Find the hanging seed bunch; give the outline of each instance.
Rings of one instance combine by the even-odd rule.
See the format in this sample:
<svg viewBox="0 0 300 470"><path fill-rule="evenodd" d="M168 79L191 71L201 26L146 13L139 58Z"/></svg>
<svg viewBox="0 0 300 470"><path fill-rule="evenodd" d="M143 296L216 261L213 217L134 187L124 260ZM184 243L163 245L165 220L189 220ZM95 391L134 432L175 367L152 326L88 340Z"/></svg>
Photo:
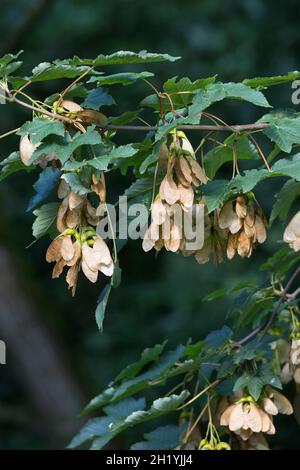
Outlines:
<svg viewBox="0 0 300 470"><path fill-rule="evenodd" d="M156 196L151 208L151 223L144 237L143 244L144 251L148 251L154 248L158 251L164 247L167 251L178 252L185 250L185 242L183 232L183 226L182 222L184 213L192 210L195 198L195 189L201 184L206 184L207 179L201 165L197 162L193 148L183 132L177 130L173 142L169 148L165 145L162 146L160 159L164 162L167 154L167 172L160 185L159 192Z"/></svg>
<svg viewBox="0 0 300 470"><path fill-rule="evenodd" d="M212 257L214 264L219 264L223 261L226 250L226 245L228 237L228 230L220 228L219 221L219 210L217 209L210 214L208 214L207 208L205 204L204 229L204 243L202 248L194 253L196 261L200 264L204 264L208 262ZM203 199L203 201L204 205L205 203Z"/></svg>
<svg viewBox="0 0 300 470"><path fill-rule="evenodd" d="M288 383L293 379L298 387L300 387L300 334L299 337L295 339L293 339L290 348L289 359L284 365L281 372L281 379L283 383Z"/></svg>
<svg viewBox="0 0 300 470"><path fill-rule="evenodd" d="M264 392L263 396L256 402L251 396L244 396L237 401L235 401L231 404L225 404L226 399L220 406L225 410L221 413L220 421L220 425L228 427L230 431L238 435L245 442L255 433L275 434L276 431L273 422L273 417L279 413L289 415L293 413L293 409L288 399L279 392L267 387Z"/></svg>
<svg viewBox="0 0 300 470"><path fill-rule="evenodd" d="M97 215L97 209L92 206L86 196L80 196L70 189L67 183L62 179L58 188L58 196L62 201L59 208L56 221L57 229L61 234L53 240L48 249L46 255L47 262L55 262L52 277L56 278L60 276L65 266L69 267L66 280L74 296L76 288L78 275L80 268L85 275L94 284L97 280L100 271L107 276L112 276L114 268L113 261L109 250L105 242L96 232L95 228L100 219ZM92 178L91 190L98 195L100 202L105 202L105 188L103 182L93 173Z"/></svg>
<svg viewBox="0 0 300 470"><path fill-rule="evenodd" d="M253 193L242 194L233 199L228 200L221 209L219 216L219 225L221 229L228 229L227 256L229 260L233 259L236 253L243 258L245 257L249 258L257 245L265 242L267 235L267 221L261 208L255 200Z"/></svg>
<svg viewBox="0 0 300 470"><path fill-rule="evenodd" d="M300 249L300 212L299 212L295 214L295 215L291 220L287 226L284 232L283 238L286 243L288 243L291 248L297 253Z"/></svg>

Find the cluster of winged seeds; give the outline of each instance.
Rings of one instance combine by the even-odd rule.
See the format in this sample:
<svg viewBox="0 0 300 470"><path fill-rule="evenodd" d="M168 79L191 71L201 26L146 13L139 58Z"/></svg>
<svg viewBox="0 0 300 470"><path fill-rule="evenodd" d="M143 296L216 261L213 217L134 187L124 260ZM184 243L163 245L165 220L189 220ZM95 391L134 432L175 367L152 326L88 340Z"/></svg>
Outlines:
<svg viewBox="0 0 300 470"><path fill-rule="evenodd" d="M80 196L73 192L63 179L61 181L58 190L58 196L62 201L59 208L56 221L57 229L61 234L53 240L48 249L46 255L46 261L56 263L53 270L53 278L59 277L65 266L69 267L66 280L74 296L76 288L78 275L81 268L85 275L91 282L95 283L98 277L98 273L101 272L107 276L112 276L114 268L113 261L109 250L104 240L96 233L95 228L99 221L97 214L97 209L92 206L86 196ZM99 195L101 201L105 196L105 191L101 182L93 174L92 181L92 190Z"/></svg>
<svg viewBox="0 0 300 470"><path fill-rule="evenodd" d="M219 217L219 225L221 229L228 229L227 250L227 257L230 261L234 257L237 252L239 256L249 258L251 255L255 246L264 242L267 236L267 222L265 217L261 208L255 200L252 193L238 195L235 199L232 199L225 203L220 212Z"/></svg>
<svg viewBox="0 0 300 470"><path fill-rule="evenodd" d="M143 247L144 251L148 251L154 248L158 251L165 247L166 250L174 252L184 252L186 240L185 240L183 224L184 216L184 212L188 212L192 210L194 203L195 195L194 188L197 188L201 183L205 184L207 181L204 171L196 159L194 151L190 143L183 132L179 131L169 149L164 147L167 157L167 172L160 185L159 192L153 202L151 210L151 217L152 221L148 228L143 241Z"/></svg>
<svg viewBox="0 0 300 470"><path fill-rule="evenodd" d="M269 434L275 434L276 431L273 422L273 417L279 413L289 415L293 413L293 409L288 399L279 392L267 387L263 397L256 401L250 396L243 396L238 400L236 395L230 400L224 399L219 403L220 422L221 426L226 426L230 431L234 433L243 441L248 441L254 434L258 435L262 433Z"/></svg>

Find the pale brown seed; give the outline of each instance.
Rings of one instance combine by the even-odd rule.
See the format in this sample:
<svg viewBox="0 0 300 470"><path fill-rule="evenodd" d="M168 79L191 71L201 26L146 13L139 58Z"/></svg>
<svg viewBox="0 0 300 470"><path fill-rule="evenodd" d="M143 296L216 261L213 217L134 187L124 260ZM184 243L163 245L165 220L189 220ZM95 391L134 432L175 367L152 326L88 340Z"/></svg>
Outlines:
<svg viewBox="0 0 300 470"><path fill-rule="evenodd" d="M65 222L65 216L68 210L68 198L65 198L60 205L58 210L56 222L57 228L59 232L63 232L68 228Z"/></svg>
<svg viewBox="0 0 300 470"><path fill-rule="evenodd" d="M180 156L179 159L179 166L184 177L186 181L187 181L190 183L194 182L193 181L192 175L191 168L184 156Z"/></svg>
<svg viewBox="0 0 300 470"><path fill-rule="evenodd" d="M94 110L88 109L84 109L77 114L77 116L83 124L89 125L92 124L105 125L107 122L107 117L102 113Z"/></svg>
<svg viewBox="0 0 300 470"><path fill-rule="evenodd" d="M256 237L256 230L254 225L252 226L250 226L245 222L244 221L243 228L248 238L254 238L253 242L255 241Z"/></svg>
<svg viewBox="0 0 300 470"><path fill-rule="evenodd" d="M243 231L239 234L237 250L239 255L242 257L247 257L249 254L251 250L251 246L250 239L249 239L244 231Z"/></svg>
<svg viewBox="0 0 300 470"><path fill-rule="evenodd" d="M176 177L179 183L185 187L189 187L191 183L185 179L185 178L181 170L179 163L179 159L176 159L175 161L174 168Z"/></svg>
<svg viewBox="0 0 300 470"><path fill-rule="evenodd" d="M238 234L233 234L229 233L228 237L227 248L227 256L228 260L232 260L235 255L237 249L238 241Z"/></svg>
<svg viewBox="0 0 300 470"><path fill-rule="evenodd" d="M152 206L151 211L152 220L155 225L159 225L163 223L165 221L167 214L166 208L162 201L158 198L153 202Z"/></svg>
<svg viewBox="0 0 300 470"><path fill-rule="evenodd" d="M58 237L53 240L49 246L46 253L46 261L50 263L51 262L55 262L60 260L62 256L61 255L61 251L62 237Z"/></svg>
<svg viewBox="0 0 300 470"><path fill-rule="evenodd" d="M91 190L97 194L99 196L100 202L104 203L106 200L106 191L105 184L99 178L99 182L96 175L94 174L92 174L92 181Z"/></svg>
<svg viewBox="0 0 300 470"><path fill-rule="evenodd" d="M41 143L33 144L28 136L29 135L25 135L20 138L19 149L20 154L20 158L24 165L29 166L31 165L31 158L34 152L40 144Z"/></svg>
<svg viewBox="0 0 300 470"><path fill-rule="evenodd" d="M100 264L100 268L99 270L105 275L109 277L111 277L113 275L114 269L114 264L112 258L109 264Z"/></svg>
<svg viewBox="0 0 300 470"><path fill-rule="evenodd" d="M143 239L142 246L143 250L146 252L150 251L155 245L155 242L159 240L160 236L159 230L159 226L154 224L151 224L148 228L145 234Z"/></svg>
<svg viewBox="0 0 300 470"><path fill-rule="evenodd" d="M218 220L218 224L221 229L225 229L229 227L232 223L234 221L238 219L233 209L233 204L232 200L231 200L226 203L223 206L219 214Z"/></svg>
<svg viewBox="0 0 300 470"><path fill-rule="evenodd" d="M71 267L71 266L75 266L73 265L77 264L81 257L81 246L79 242L79 241L76 240L73 244L74 252L73 258L69 260L66 264Z"/></svg>
<svg viewBox="0 0 300 470"><path fill-rule="evenodd" d="M53 269L52 276L53 279L59 277L63 271L63 269L65 265L65 262L62 258L58 261L57 261Z"/></svg>
<svg viewBox="0 0 300 470"><path fill-rule="evenodd" d="M300 367L297 367L295 371L293 376L294 380L297 385L300 385Z"/></svg>
<svg viewBox="0 0 300 470"><path fill-rule="evenodd" d="M247 204L244 197L242 196L238 196L236 199L235 207L235 211L238 217L241 218L245 218L247 214Z"/></svg>
<svg viewBox="0 0 300 470"><path fill-rule="evenodd" d="M173 205L174 204L179 200L180 194L180 193L173 179L172 175L166 175L164 179L162 181L160 187L160 195L161 199L166 201L169 205Z"/></svg>
<svg viewBox="0 0 300 470"><path fill-rule="evenodd" d="M258 215L256 215L255 219L255 223L254 225L256 233L256 238L259 244L260 242L260 244L264 243L267 237L267 233L266 228L264 224L263 219Z"/></svg>
<svg viewBox="0 0 300 470"><path fill-rule="evenodd" d="M272 392L274 404L275 404L277 408L279 413L289 415L293 413L293 408L291 404L287 398L284 395L274 390Z"/></svg>
<svg viewBox="0 0 300 470"><path fill-rule="evenodd" d="M249 427L253 432L260 432L262 429L262 420L258 408L254 403L250 403L250 407L249 411L245 414L245 425Z"/></svg>
<svg viewBox="0 0 300 470"><path fill-rule="evenodd" d="M68 284L69 288L73 289L72 290L72 296L76 295L75 294L78 276L79 268L79 264L77 261L77 263L70 267L67 273L66 280L66 281Z"/></svg>
<svg viewBox="0 0 300 470"><path fill-rule="evenodd" d="M189 209L193 206L194 198L194 192L191 186L188 188L185 187L181 185L178 185L178 187L180 194L180 201L182 205L183 205L185 209Z"/></svg>
<svg viewBox="0 0 300 470"><path fill-rule="evenodd" d="M92 249L95 262L92 266L91 264L90 266L93 270L93 265L97 265L99 263L107 265L110 265L112 261L111 255L108 247L104 240L98 235L95 241Z"/></svg>
<svg viewBox="0 0 300 470"><path fill-rule="evenodd" d="M159 154L158 163L160 166L165 165L167 164L169 155L169 150L166 144L164 143L163 143L160 148Z"/></svg>
<svg viewBox="0 0 300 470"><path fill-rule="evenodd" d="M246 213L245 221L249 227L252 227L254 225L255 221L255 210L254 206L253 201L249 201L247 208L247 215Z"/></svg>
<svg viewBox="0 0 300 470"><path fill-rule="evenodd" d="M287 362L283 367L280 374L280 379L283 384L287 384L288 383L292 380L293 376L293 374L290 367L290 364Z"/></svg>
<svg viewBox="0 0 300 470"><path fill-rule="evenodd" d="M81 209L79 208L80 209L68 210L65 217L65 224L67 227L68 228L74 228L79 224L80 220Z"/></svg>
<svg viewBox="0 0 300 470"><path fill-rule="evenodd" d="M72 210L79 208L83 203L84 201L84 199L73 191L71 190L69 194L68 199L69 209Z"/></svg>
<svg viewBox="0 0 300 470"><path fill-rule="evenodd" d="M63 237L60 238L62 238L61 247L61 255L63 259L67 262L71 260L74 256L75 252L75 246L74 246L72 241L71 236L67 236Z"/></svg>
<svg viewBox="0 0 300 470"><path fill-rule="evenodd" d="M74 102L70 100L63 100L61 103L61 107L62 107L67 111L72 113L76 113L82 110L81 106Z"/></svg>
<svg viewBox="0 0 300 470"><path fill-rule="evenodd" d="M207 182L207 178L203 169L197 161L196 159L191 158L187 158L187 160L191 168L192 172L192 173L202 184L206 184Z"/></svg>
<svg viewBox="0 0 300 470"><path fill-rule="evenodd" d="M234 403L233 405L228 406L222 414L220 418L220 425L223 426L228 426L229 424L230 417L232 412L235 407Z"/></svg>
<svg viewBox="0 0 300 470"><path fill-rule="evenodd" d="M262 427L261 431L264 432L268 432L268 431L270 428L272 422L270 419L269 415L261 409L259 409L259 412L261 417Z"/></svg>
<svg viewBox="0 0 300 470"><path fill-rule="evenodd" d="M231 413L229 420L229 429L232 431L236 431L244 427L245 421L245 417L243 407L244 406L240 403L235 405L234 408Z"/></svg>
<svg viewBox="0 0 300 470"><path fill-rule="evenodd" d="M94 283L97 281L98 275L98 270L94 271L90 269L84 258L83 258L81 262L81 267L84 274L90 281L90 282Z"/></svg>
<svg viewBox="0 0 300 470"><path fill-rule="evenodd" d="M267 398L267 397L263 399L263 407L266 413L270 414L271 415L276 415L278 414L278 410L276 406L273 401L269 398Z"/></svg>
<svg viewBox="0 0 300 470"><path fill-rule="evenodd" d="M300 238L300 210L291 220L285 229L283 238L285 242L289 243L294 241ZM298 251L298 247L296 244L295 248L293 245L293 249L295 249L295 251Z"/></svg>
<svg viewBox="0 0 300 470"><path fill-rule="evenodd" d="M59 199L64 199L68 194L70 190L69 186L66 182L66 181L61 179L59 183L57 192Z"/></svg>

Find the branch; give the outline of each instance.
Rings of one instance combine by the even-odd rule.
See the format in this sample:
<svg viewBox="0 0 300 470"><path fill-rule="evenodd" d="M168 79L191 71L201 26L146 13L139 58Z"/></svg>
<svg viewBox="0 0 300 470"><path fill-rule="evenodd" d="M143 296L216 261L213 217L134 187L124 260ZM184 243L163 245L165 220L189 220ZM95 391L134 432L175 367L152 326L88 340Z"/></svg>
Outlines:
<svg viewBox="0 0 300 470"><path fill-rule="evenodd" d="M262 130L266 128L270 124L266 123L261 123L257 124L229 125L182 125L176 127L177 130L190 131L211 131L216 132L220 131L229 132L234 132L239 133L243 131L256 130ZM103 126L97 126L104 130L129 131L139 131L143 132L154 131L160 130L158 126L142 126L120 125L107 125Z"/></svg>
<svg viewBox="0 0 300 470"><path fill-rule="evenodd" d="M281 296L275 308L264 326L258 327L249 334L233 345L233 347L239 347L251 339L258 334L262 332L261 339L265 336L279 310L282 303L287 297L288 292L294 281L300 272L300 266L298 266L287 283L284 289L281 293ZM294 300L296 296L300 293L300 288L297 288L291 295L288 299L287 302Z"/></svg>
<svg viewBox="0 0 300 470"><path fill-rule="evenodd" d="M194 131L206 131L217 132L221 131L228 132L235 132L238 134L243 131L256 130L262 130L268 126L268 123L261 123L257 124L234 125L183 125L175 127L177 130ZM8 96L7 100L20 105L28 109L38 112L54 119L60 120L69 124L75 124L76 120L67 117L62 115L53 113L48 111L43 108L37 107L18 99L15 95L6 90ZM124 131L137 131L146 132L159 130L159 126L144 126L122 125L101 125L95 123L96 127L101 129L103 131L109 130Z"/></svg>

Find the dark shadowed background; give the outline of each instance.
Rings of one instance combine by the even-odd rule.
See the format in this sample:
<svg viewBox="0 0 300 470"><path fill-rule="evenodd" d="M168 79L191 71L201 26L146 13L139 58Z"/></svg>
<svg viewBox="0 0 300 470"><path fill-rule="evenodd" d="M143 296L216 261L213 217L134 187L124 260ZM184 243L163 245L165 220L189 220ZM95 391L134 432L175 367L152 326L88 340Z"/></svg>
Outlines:
<svg viewBox="0 0 300 470"><path fill-rule="evenodd" d="M111 296L106 315L104 333L99 334L94 319L96 301L104 281L100 280L96 286L81 278L76 298L72 300L63 279L51 281L51 269L43 257L50 240L42 240L27 249L32 240L31 227L33 216L26 212L27 203L32 194L32 184L37 176L19 174L0 184L1 219L0 224L0 338L7 343L7 366L0 366L0 449L32 449L63 448L82 422L77 416L84 403L106 386L119 370L132 360L145 348L168 338L170 345L201 338L211 329L223 324L230 307L230 300L217 300L211 303L202 300L205 295L218 288L232 286L241 279L253 279L260 283L263 275L259 270L260 263L276 249L281 227L274 226L270 240L255 253L251 260L235 260L230 264L198 266L195 260L164 253L157 257L142 252L140 241L130 242L120 256L123 273L122 285ZM175 75L188 76L193 79L218 74L222 80L235 81L251 76L280 74L300 68L299 1L276 2L269 0L229 0L225 3L214 0L176 0L155 2L147 0L35 0L1 1L0 28L1 34L0 55L24 49L25 72L30 73L32 67L41 62L76 55L87 57L123 50L162 52L182 56L182 60L175 63L133 67L129 70L153 70L156 74L154 82L158 87L168 78ZM141 99L150 92L144 83L129 87L117 87L112 91L116 100L121 99L120 107L108 110L113 113L134 110ZM256 119L259 111L250 106L229 103L220 110L220 116L232 123L246 123ZM283 418L273 445L285 448L299 446L299 430L293 418ZM2 106L0 110L0 134L20 125L31 114L14 107ZM113 201L132 179L113 176L108 181L108 200ZM271 98L276 106L290 106L291 89L289 85L273 89ZM267 182L259 187L258 198L267 214L274 201ZM64 85L46 82L33 89L36 96L45 97ZM17 138L0 140L1 160L17 147ZM127 448L133 440L130 433L113 444L117 448ZM120 141L125 142L138 136L121 135Z"/></svg>

